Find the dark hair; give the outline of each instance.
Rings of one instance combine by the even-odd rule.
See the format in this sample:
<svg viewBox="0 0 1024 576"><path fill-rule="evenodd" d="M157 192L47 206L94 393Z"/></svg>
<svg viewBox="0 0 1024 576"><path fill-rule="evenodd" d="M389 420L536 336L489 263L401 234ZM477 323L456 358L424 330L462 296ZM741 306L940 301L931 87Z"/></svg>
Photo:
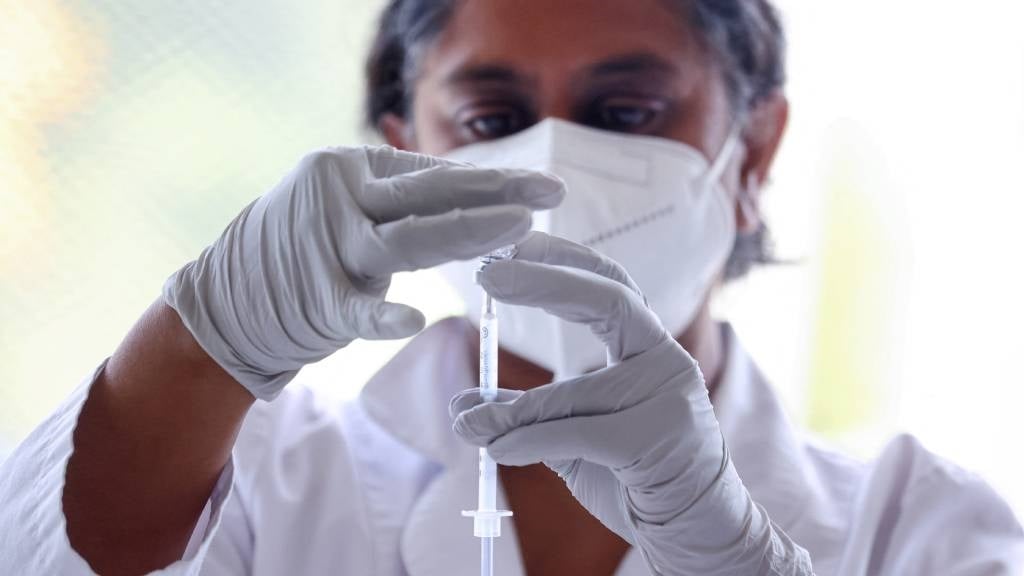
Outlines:
<svg viewBox="0 0 1024 576"><path fill-rule="evenodd" d="M742 116L783 86L785 79L785 37L779 17L769 0L665 0L680 12L701 35L702 42L712 55L725 82L733 109ZM420 55L430 42L443 31L458 0L390 0L381 17L378 31L371 48L365 67L367 89L365 110L367 122L375 128L383 115L390 113L406 118L412 101L412 88ZM774 261L768 229L763 226L753 234L738 236L724 274L727 279L743 276L753 265Z"/></svg>

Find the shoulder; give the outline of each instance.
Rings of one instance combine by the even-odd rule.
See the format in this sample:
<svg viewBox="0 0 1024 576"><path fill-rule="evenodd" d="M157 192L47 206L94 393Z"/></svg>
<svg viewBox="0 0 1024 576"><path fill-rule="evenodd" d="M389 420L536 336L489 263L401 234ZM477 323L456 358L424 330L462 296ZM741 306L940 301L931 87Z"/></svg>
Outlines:
<svg viewBox="0 0 1024 576"><path fill-rule="evenodd" d="M887 445L871 468L861 499L859 525L875 533L874 556L885 558L886 573L920 574L941 572L951 574L968 573L968 567L987 566L985 573L1010 574L1024 569L1024 532L1010 507L982 478L929 451L912 435L899 435Z"/></svg>
<svg viewBox="0 0 1024 576"><path fill-rule="evenodd" d="M904 434L896 437L886 446L872 468L871 479L873 483L886 488L891 494L899 495L898 507L910 516L922 530L933 524L943 524L956 519L965 530L972 528L985 532L1002 531L1020 536L1021 528L1009 505L978 475L966 470L926 449L918 439L910 435Z"/></svg>

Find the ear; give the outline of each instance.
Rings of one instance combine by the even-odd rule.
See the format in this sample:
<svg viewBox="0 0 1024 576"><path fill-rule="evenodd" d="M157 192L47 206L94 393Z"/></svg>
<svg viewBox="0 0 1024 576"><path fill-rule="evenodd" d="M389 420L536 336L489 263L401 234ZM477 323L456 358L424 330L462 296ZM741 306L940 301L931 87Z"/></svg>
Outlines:
<svg viewBox="0 0 1024 576"><path fill-rule="evenodd" d="M388 145L402 150L415 151L415 139L412 135L411 125L404 119L393 113L386 113L378 120L378 130L383 136Z"/></svg>
<svg viewBox="0 0 1024 576"><path fill-rule="evenodd" d="M744 147L746 153L740 173L740 189L736 199L737 230L742 234L749 234L757 231L761 224L760 203L760 195L768 178L788 122L789 110L788 101L782 91L776 91L760 103L751 111L742 135Z"/></svg>

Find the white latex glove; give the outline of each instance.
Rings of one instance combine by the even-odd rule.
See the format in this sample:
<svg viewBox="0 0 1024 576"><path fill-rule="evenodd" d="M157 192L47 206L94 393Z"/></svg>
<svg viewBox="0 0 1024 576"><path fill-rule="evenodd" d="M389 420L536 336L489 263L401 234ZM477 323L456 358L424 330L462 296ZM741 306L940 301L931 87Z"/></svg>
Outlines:
<svg viewBox="0 0 1024 576"><path fill-rule="evenodd" d="M480 404L478 389L467 390L451 400L455 432L464 439L487 450L498 463L517 466L543 462L561 476L576 499L609 528L640 549L652 573L688 575L811 575L810 557L770 521L764 509L754 504L732 465L700 371L693 359L664 329L624 270L613 261L583 246L535 232L520 247L514 260L493 262L480 275L481 286L503 303L538 307L567 320L586 324L608 347L609 366L593 373L522 392L502 390L494 403Z"/></svg>
<svg viewBox="0 0 1024 576"><path fill-rule="evenodd" d="M306 156L274 189L245 208L216 242L167 281L163 294L205 351L258 399L273 399L302 366L322 359L356 339L391 339L411 336L424 326L424 317L417 309L384 300L392 273L427 268L452 260L472 258L521 239L531 227L531 210L552 208L564 197L564 185L556 178L522 170L482 169L385 147L325 149Z"/></svg>

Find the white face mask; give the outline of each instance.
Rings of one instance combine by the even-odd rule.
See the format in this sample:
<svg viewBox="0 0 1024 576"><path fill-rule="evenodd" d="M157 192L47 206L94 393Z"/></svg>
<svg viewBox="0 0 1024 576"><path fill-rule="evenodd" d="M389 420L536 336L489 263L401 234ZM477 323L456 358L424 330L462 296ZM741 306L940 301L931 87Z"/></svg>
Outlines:
<svg viewBox="0 0 1024 576"><path fill-rule="evenodd" d="M701 152L682 143L659 138L617 134L550 118L522 132L499 140L472 145L452 151L448 157L482 167L524 168L551 172L567 183L567 195L560 207L534 215L534 229L590 246L622 264L636 282L669 333L678 336L695 317L713 281L726 262L735 239L735 220L732 200L719 181L738 141L738 134L732 134L714 163L710 165ZM536 309L506 305L500 309L501 347L553 372L558 379L580 374L605 365L605 347L583 326L565 322ZM469 306L471 320L482 303L482 289L473 282L477 261L447 263L440 269Z"/></svg>

